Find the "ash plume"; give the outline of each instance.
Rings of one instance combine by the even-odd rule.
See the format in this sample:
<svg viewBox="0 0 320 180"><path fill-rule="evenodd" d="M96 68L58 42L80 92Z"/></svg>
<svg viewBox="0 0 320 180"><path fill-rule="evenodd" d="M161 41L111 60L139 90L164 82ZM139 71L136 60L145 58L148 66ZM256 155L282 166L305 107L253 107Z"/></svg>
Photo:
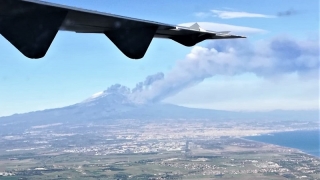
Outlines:
<svg viewBox="0 0 320 180"><path fill-rule="evenodd" d="M155 73L157 74L147 76L145 80L143 81L145 82L141 82L137 83L136 87L132 89L132 93L135 93L140 92L149 88L149 86L156 82L156 81L163 80L164 78L164 73L160 72L159 73Z"/></svg>
<svg viewBox="0 0 320 180"><path fill-rule="evenodd" d="M300 41L289 38L278 37L268 41L251 43L247 40L234 40L214 41L206 47L202 47L198 46L194 47L184 60L178 61L176 65L170 72L165 75L161 72L147 77L143 82L138 83L129 96L133 101L144 102L159 102L170 96L172 96L186 88L193 86L201 82L205 79L218 75L233 76L245 73L252 73L258 76L269 79L275 79L285 74L296 73L302 77L306 76L309 78L318 78L319 70L319 45L317 41L306 40ZM127 89L120 86L117 87L121 89Z"/></svg>

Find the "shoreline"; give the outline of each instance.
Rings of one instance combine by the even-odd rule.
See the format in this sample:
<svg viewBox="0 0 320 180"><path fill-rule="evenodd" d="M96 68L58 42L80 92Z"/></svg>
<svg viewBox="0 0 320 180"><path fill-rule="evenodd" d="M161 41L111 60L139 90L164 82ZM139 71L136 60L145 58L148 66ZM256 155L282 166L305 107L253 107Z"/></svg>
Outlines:
<svg viewBox="0 0 320 180"><path fill-rule="evenodd" d="M250 137L257 136L266 135L270 135L276 133L292 132L301 131L314 131L318 130L320 133L320 127L315 128L301 129L292 129L276 130L270 130L270 132L268 133L264 133L264 132L252 135L244 136L240 136L243 137Z"/></svg>
<svg viewBox="0 0 320 180"><path fill-rule="evenodd" d="M316 155L315 154L311 154L301 149L294 147L293 147L282 145L277 144L268 142L261 141L257 140L249 139L248 137L268 136L274 136L274 134L279 133L295 132L304 131L319 131L320 133L320 129L318 128L312 128L310 129L305 129L293 130L277 131L270 133L263 133L255 135L249 136L241 136L240 139L241 139L254 142L259 143L267 144L285 148L294 150L294 151L308 155L314 157L318 159L320 159L320 154ZM319 143L319 147L320 149L320 145ZM320 152L319 150L318 153Z"/></svg>

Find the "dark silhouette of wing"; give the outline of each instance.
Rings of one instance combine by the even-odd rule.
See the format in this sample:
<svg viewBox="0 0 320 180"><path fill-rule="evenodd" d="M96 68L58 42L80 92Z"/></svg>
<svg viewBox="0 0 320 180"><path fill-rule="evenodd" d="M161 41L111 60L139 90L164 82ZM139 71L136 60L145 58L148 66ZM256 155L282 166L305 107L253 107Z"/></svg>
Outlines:
<svg viewBox="0 0 320 180"><path fill-rule="evenodd" d="M139 59L144 56L151 42L154 37L171 39L186 46L192 46L204 40L211 39L245 38L241 36L229 35L229 32L216 32L203 30L197 23L189 27L183 27L121 16L76 8L35 0L0 0L0 34L3 36L22 53L29 58L40 58L44 57L56 35L59 30L71 31L79 33L100 33L104 34L128 57L134 59Z"/></svg>

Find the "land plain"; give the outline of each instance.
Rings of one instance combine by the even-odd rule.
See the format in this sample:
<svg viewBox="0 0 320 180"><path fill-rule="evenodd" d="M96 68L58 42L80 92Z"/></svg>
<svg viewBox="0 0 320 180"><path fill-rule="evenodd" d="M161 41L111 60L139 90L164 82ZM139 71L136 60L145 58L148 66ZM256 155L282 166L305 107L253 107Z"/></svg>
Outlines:
<svg viewBox="0 0 320 180"><path fill-rule="evenodd" d="M301 130L310 130L319 128L319 111L283 111L261 112L234 112L214 110L188 108L170 104L147 102L143 103L134 101L128 94L128 89L119 85L115 85L97 96L93 96L86 100L70 106L60 108L14 115L0 118L0 179L26 180L49 179L55 180L62 179L163 179L319 179L319 158L304 153L298 150L247 140L242 137L262 134L268 134L277 132Z"/></svg>
<svg viewBox="0 0 320 180"><path fill-rule="evenodd" d="M255 121L214 121L203 119L186 120L182 119L164 119L160 121L128 119L119 119L111 122L85 123L61 123L37 125L26 129L20 133L3 133L0 138L0 179L130 179L319 179L319 173L320 159L297 150L248 140L241 138L249 135L273 133L274 132L313 129L320 126L318 121L305 121L301 122L293 121L270 121L262 123ZM7 125L0 125L7 128L12 127Z"/></svg>

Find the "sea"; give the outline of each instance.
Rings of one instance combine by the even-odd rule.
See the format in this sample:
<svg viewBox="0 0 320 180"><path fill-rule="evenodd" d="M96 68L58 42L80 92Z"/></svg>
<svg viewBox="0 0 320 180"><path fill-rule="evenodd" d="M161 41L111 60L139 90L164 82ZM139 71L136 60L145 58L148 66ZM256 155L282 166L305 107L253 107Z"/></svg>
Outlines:
<svg viewBox="0 0 320 180"><path fill-rule="evenodd" d="M254 136L249 136L243 138L247 139L277 145L287 147L294 148L302 151L308 154L315 156L320 157L320 129L316 129L318 130L305 130L295 131L279 132L270 134Z"/></svg>

